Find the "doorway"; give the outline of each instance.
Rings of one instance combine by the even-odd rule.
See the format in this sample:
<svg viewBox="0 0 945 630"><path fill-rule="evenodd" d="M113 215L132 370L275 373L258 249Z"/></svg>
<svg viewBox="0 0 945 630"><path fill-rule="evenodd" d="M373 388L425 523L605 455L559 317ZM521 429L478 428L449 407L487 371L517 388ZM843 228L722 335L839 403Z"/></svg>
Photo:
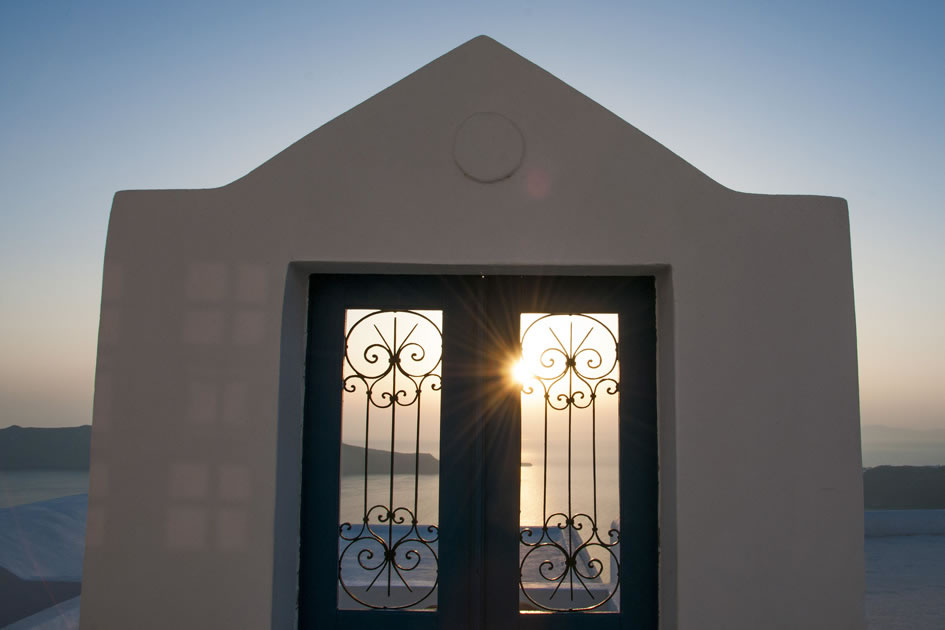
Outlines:
<svg viewBox="0 0 945 630"><path fill-rule="evenodd" d="M350 275L311 276L305 382L299 618L301 628L656 628L658 624L658 476L657 471L655 290L653 277Z"/></svg>

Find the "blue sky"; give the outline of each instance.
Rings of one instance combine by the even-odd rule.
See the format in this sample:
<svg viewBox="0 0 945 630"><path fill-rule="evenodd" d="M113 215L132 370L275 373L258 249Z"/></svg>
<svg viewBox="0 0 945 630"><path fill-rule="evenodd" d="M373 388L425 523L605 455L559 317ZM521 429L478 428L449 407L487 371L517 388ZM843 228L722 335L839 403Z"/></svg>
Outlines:
<svg viewBox="0 0 945 630"><path fill-rule="evenodd" d="M945 176L945 2L786 2L466 3L162 2L158 3L49 1L0 3L0 425L71 425L89 422L104 240L112 194L124 188L212 188L237 178L299 138L450 49L479 34L490 35L588 95L728 187L752 192L828 194L846 198L850 205L859 341L863 423L919 428L945 427L945 281Z"/></svg>

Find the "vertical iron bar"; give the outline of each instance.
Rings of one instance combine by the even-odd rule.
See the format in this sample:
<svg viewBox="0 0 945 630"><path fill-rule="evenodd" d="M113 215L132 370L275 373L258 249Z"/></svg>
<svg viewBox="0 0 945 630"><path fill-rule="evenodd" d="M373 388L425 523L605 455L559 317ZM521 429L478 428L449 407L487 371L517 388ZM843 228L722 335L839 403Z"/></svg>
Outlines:
<svg viewBox="0 0 945 630"><path fill-rule="evenodd" d="M393 337L392 348L394 351L392 371L391 422L391 441L390 474L388 517L389 529L388 548L393 547L393 511L394 501L393 497L394 487L394 463L395 441L395 424L397 391L396 386L396 375L398 367L397 361L399 358L399 349L397 345L397 315L395 312L393 323ZM393 568L392 563L392 559L390 559L391 563L388 564L387 577L387 596L390 597L391 593L391 581Z"/></svg>
<svg viewBox="0 0 945 630"><path fill-rule="evenodd" d="M568 538L568 549L569 559L573 559L573 547L572 534L573 526L572 493L572 424L573 402L573 365L567 366L569 382L568 402L568 519L566 531ZM573 351L573 319L569 327L569 340L568 363L574 362ZM570 579L570 593L571 599L573 602L574 578L573 570L568 572Z"/></svg>
<svg viewBox="0 0 945 630"><path fill-rule="evenodd" d="M542 526L544 531L546 531L547 519L547 482L548 460L548 419L549 393L546 389L544 400L544 452L543 475L543 513Z"/></svg>
<svg viewBox="0 0 945 630"><path fill-rule="evenodd" d="M415 477L414 500L414 526L419 522L418 497L419 475L419 451L421 415L421 397L422 381L417 387L417 424L415 454Z"/></svg>
<svg viewBox="0 0 945 630"><path fill-rule="evenodd" d="M363 522L367 524L368 516L368 475L369 421L371 402L371 389L369 385L366 395L365 420L365 436L364 469L364 507Z"/></svg>
<svg viewBox="0 0 945 630"><path fill-rule="evenodd" d="M594 533L596 533L598 527L597 504L597 487L596 464L596 393L592 388L592 399L591 403L592 419L592 459L593 491L593 523Z"/></svg>

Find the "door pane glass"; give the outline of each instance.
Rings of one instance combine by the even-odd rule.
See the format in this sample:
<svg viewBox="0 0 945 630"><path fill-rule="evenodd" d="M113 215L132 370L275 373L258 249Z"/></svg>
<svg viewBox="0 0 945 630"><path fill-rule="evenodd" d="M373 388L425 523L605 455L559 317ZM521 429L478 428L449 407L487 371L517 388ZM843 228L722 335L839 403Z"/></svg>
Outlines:
<svg viewBox="0 0 945 630"><path fill-rule="evenodd" d="M520 612L588 611L599 612L619 612L619 531L618 400L619 372L617 348L618 314L557 314L523 313L520 320L522 357L514 372L522 384L521 405L522 424L520 540Z"/></svg>
<svg viewBox="0 0 945 630"><path fill-rule="evenodd" d="M350 309L346 311L346 347L343 365L342 432L341 459L338 598L339 609L363 609L367 608L429 610L436 609L438 573L438 516L440 397L442 366L442 311L394 311Z"/></svg>

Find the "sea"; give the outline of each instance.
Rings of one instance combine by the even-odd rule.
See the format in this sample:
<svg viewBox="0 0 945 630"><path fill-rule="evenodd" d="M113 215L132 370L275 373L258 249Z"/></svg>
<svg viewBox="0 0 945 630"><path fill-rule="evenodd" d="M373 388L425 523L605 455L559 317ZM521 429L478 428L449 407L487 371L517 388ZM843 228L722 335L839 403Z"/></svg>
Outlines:
<svg viewBox="0 0 945 630"><path fill-rule="evenodd" d="M566 456L550 459L548 467L547 496L545 501L543 455L540 449L523 452L522 461L531 465L521 467L520 524L524 527L541 525L546 516L559 512L568 513L568 472ZM597 461L597 520L599 529L608 529L619 517L619 481L618 468L614 459ZM588 457L574 456L571 469L571 511L575 514L582 513L594 515L594 468ZM341 479L340 498L340 522L360 523L365 513L364 478L360 476L346 476ZM439 475L428 474L419 476L417 487L417 514L419 523L436 525L439 521L439 502L440 492ZM391 480L389 474L373 474L368 476L367 507L389 504ZM398 474L393 478L394 504L414 510L414 474Z"/></svg>

